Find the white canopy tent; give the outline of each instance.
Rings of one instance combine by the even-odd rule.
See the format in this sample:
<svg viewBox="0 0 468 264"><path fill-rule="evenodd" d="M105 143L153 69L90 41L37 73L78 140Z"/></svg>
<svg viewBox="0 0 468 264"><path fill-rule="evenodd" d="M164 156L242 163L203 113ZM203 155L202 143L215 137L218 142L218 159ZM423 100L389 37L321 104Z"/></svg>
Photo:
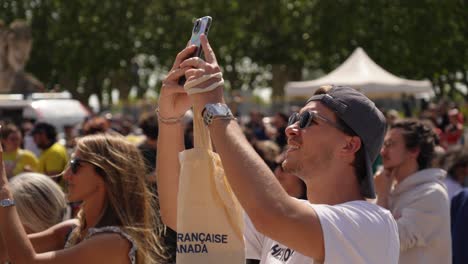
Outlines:
<svg viewBox="0 0 468 264"><path fill-rule="evenodd" d="M288 82L285 87L285 95L290 98L293 97L310 97L320 86L329 84L342 85L348 85L361 91L369 97L374 99L387 98L400 98L402 94L413 95L417 98L420 97L433 97L433 92L431 82L427 80L420 81L404 79L396 76L390 73L375 63L365 52L362 48L358 47L344 63L327 75L315 80L295 82Z"/></svg>

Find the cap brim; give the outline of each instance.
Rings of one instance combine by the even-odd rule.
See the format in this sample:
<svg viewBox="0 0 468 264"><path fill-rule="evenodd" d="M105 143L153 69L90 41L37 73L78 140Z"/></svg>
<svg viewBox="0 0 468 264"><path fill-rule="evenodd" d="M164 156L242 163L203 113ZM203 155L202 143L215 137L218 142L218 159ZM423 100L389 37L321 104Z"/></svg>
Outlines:
<svg viewBox="0 0 468 264"><path fill-rule="evenodd" d="M361 194L366 198L374 199L376 198L374 185L373 164L368 154L367 150L365 150L365 156L366 170L367 174L363 180L360 186L361 190Z"/></svg>

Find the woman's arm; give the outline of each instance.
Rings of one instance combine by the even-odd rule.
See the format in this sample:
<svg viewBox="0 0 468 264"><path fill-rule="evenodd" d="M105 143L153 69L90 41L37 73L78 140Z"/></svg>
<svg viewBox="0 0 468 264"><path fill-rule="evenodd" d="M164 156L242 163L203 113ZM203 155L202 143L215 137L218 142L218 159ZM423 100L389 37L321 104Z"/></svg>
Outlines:
<svg viewBox="0 0 468 264"><path fill-rule="evenodd" d="M130 242L118 234L99 234L101 235L96 235L72 247L65 249L40 253L36 253L30 258L26 258L17 259L13 257L9 259L12 263L45 264L61 264L65 263L70 264L76 264L85 263L90 264L113 263L129 263L129 258L128 254L130 250L131 246Z"/></svg>
<svg viewBox="0 0 468 264"><path fill-rule="evenodd" d="M69 235L73 228L79 225L78 219L71 219L51 227L48 229L41 232L28 235L28 237L37 253L41 253L45 252L58 250L63 249L68 235Z"/></svg>
<svg viewBox="0 0 468 264"><path fill-rule="evenodd" d="M3 244L10 260L15 263L26 263L25 260L30 259L35 253L34 249L22 225L15 206L0 207L0 232L3 242L8 242ZM10 199L13 200L13 196L9 188L3 160L3 149L0 144L0 200Z"/></svg>
<svg viewBox="0 0 468 264"><path fill-rule="evenodd" d="M48 229L41 232L28 235L28 238L32 244L36 252L39 253L58 250L63 249L67 236L74 226L78 225L78 219L71 219L58 224ZM8 256L3 239L0 239L0 264L9 260Z"/></svg>
<svg viewBox="0 0 468 264"><path fill-rule="evenodd" d="M177 219L177 197L178 191L180 166L178 156L179 152L184 151L184 132L181 118L190 107L190 101L182 86L178 84L179 78L185 74L186 69L178 67L182 60L194 52L195 46L191 46L186 48L178 54L171 70L166 78L163 82L159 104L159 111L158 115L159 123L159 130L157 152L157 161L156 170L161 217L164 223L172 229L176 231ZM178 119L180 121L172 121Z"/></svg>
<svg viewBox="0 0 468 264"><path fill-rule="evenodd" d="M6 251L4 243L3 238L0 238L0 263L3 263L8 262L9 258L8 257L7 251ZM1 237L1 234L0 236Z"/></svg>
<svg viewBox="0 0 468 264"><path fill-rule="evenodd" d="M157 153L157 182L160 205L160 212L163 222L173 230L177 230L177 201L179 181L180 166L178 158L178 153L184 150L183 133L183 129L181 123L170 125L159 122L159 129Z"/></svg>

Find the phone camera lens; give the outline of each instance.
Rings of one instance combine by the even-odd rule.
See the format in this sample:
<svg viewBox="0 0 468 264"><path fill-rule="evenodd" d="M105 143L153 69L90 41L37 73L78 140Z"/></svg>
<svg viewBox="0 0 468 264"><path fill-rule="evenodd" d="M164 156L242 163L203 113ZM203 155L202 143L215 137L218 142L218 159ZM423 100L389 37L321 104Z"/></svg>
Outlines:
<svg viewBox="0 0 468 264"><path fill-rule="evenodd" d="M200 22L198 19L195 23L194 30L193 29L194 33L198 33L200 29Z"/></svg>

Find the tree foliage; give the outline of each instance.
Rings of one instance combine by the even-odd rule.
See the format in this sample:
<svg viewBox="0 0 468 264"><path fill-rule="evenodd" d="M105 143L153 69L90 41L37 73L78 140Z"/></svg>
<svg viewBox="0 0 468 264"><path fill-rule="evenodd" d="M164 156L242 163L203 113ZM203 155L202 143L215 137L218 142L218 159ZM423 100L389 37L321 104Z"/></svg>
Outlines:
<svg viewBox="0 0 468 264"><path fill-rule="evenodd" d="M455 93L461 93L454 83L461 83L468 87L466 76L468 69L468 32L467 23L468 11L466 1L444 1L430 0L408 1L394 1L378 0L372 1L358 0L352 1L342 0L340 1L320 1L315 10L317 14L317 25L327 30L320 30L317 39L317 48L320 54L320 65L327 71L331 70L344 60L357 46L363 47L370 56L384 68L397 75L412 79L419 79L426 78L432 81L437 94L443 96L448 90L451 95ZM468 95L468 92L464 92L465 99Z"/></svg>
<svg viewBox="0 0 468 264"><path fill-rule="evenodd" d="M195 0L166 1L134 0L82 0L78 1L42 0L4 0L0 5L0 18L9 23L17 18L25 18L32 24L34 41L33 52L27 69L52 88L58 83L61 88L70 90L75 96L84 100L93 92L99 95L115 87L125 99L132 86L139 88L139 96L150 88L145 78L142 82L141 67L158 68L163 72L171 67L175 55L187 44L194 18L211 14L213 21L210 38L231 89L262 86L273 87L273 95L278 98L282 97L284 84L291 80L301 80L303 70L329 72L344 61L356 47L361 46L380 65L396 75L412 79L428 78L432 81L437 94L455 97L459 94L468 99L468 91L459 88L461 83L468 87L468 53L467 2L462 0L420 0L414 1L390 0L280 0L276 1L216 0L201 1ZM148 65L141 65L136 58L142 54L151 59L145 61Z"/></svg>
<svg viewBox="0 0 468 264"><path fill-rule="evenodd" d="M27 69L37 76L51 88L58 83L62 88L70 90L74 96L83 99L88 98L90 94L95 93L100 96L106 87L118 87L125 95L131 85L132 74L131 70L132 60L138 50L134 43L138 38L138 29L143 26L144 10L149 1L141 0L116 1L106 0L99 1L91 0L69 1L52 0L44 1L37 0L13 1L5 0L0 13L7 23L16 18L24 18L30 21L33 32L34 46Z"/></svg>

